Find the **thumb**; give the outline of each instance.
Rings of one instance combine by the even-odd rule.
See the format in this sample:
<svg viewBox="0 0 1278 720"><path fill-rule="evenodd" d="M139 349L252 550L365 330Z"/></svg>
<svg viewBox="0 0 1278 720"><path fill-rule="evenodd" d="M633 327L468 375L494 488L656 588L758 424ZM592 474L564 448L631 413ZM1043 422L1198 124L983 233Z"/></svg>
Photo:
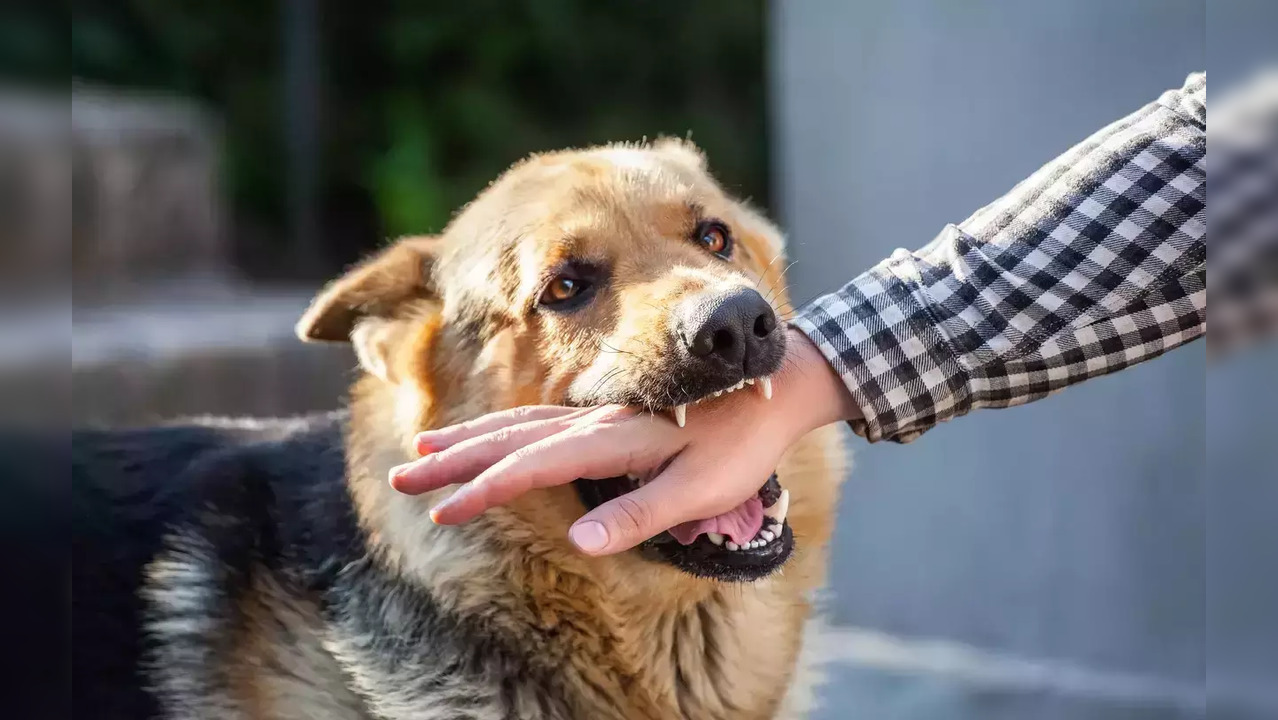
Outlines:
<svg viewBox="0 0 1278 720"><path fill-rule="evenodd" d="M569 530L570 539L582 551L591 555L608 555L626 550L682 522L713 516L730 509L746 499L749 493L738 498L731 487L725 488L706 472L692 472L677 461L652 481L637 489L606 502L580 518Z"/></svg>

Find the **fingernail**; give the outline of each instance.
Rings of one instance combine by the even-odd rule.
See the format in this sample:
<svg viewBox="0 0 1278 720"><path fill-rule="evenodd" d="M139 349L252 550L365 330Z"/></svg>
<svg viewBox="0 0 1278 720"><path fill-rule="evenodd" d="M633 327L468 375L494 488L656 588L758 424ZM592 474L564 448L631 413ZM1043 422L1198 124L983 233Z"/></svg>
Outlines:
<svg viewBox="0 0 1278 720"><path fill-rule="evenodd" d="M439 502L430 510L429 515L430 519L436 524L440 524L440 516L449 509L456 505L456 501L462 495L461 491L459 491Z"/></svg>
<svg viewBox="0 0 1278 720"><path fill-rule="evenodd" d="M570 529L570 539L581 550L587 552L597 552L605 548L608 543L608 534L604 526L596 521L585 521L573 525Z"/></svg>
<svg viewBox="0 0 1278 720"><path fill-rule="evenodd" d="M472 483L466 483L459 486L455 492L441 501L432 508L429 514L432 521L438 524L440 514L457 505L459 501L468 493Z"/></svg>
<svg viewBox="0 0 1278 720"><path fill-rule="evenodd" d="M388 473L388 482L393 488L397 488L398 481L401 480L404 475L404 470L409 466L407 464L392 467Z"/></svg>
<svg viewBox="0 0 1278 720"><path fill-rule="evenodd" d="M422 433L415 438L414 444L415 450L419 455L423 456L435 451L436 449Z"/></svg>

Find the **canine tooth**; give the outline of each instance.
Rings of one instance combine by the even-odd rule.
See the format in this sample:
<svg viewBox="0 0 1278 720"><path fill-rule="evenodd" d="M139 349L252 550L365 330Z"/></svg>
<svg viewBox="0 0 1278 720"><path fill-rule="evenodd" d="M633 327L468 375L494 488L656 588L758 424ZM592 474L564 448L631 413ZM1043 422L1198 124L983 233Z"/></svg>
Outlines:
<svg viewBox="0 0 1278 720"><path fill-rule="evenodd" d="M735 542L728 540L730 541L726 541L725 546L729 551L736 551L741 548Z"/></svg>
<svg viewBox="0 0 1278 720"><path fill-rule="evenodd" d="M770 542L774 540L775 536L772 532L768 530L763 530L761 535L766 542Z"/></svg>
<svg viewBox="0 0 1278 720"><path fill-rule="evenodd" d="M774 519L778 525L783 523L786 517L788 511L789 497L789 493L788 489L783 489L780 496L775 504L768 508L764 508L764 514L768 517Z"/></svg>
<svg viewBox="0 0 1278 720"><path fill-rule="evenodd" d="M711 532L707 533L707 537L711 542L717 546L722 546L725 540L724 536L718 533Z"/></svg>
<svg viewBox="0 0 1278 720"><path fill-rule="evenodd" d="M677 424L680 428L685 427L686 423L686 404L682 404L674 407L673 413Z"/></svg>
<svg viewBox="0 0 1278 720"><path fill-rule="evenodd" d="M759 381L763 396L766 400L770 400L772 397L772 386L770 377L759 378Z"/></svg>

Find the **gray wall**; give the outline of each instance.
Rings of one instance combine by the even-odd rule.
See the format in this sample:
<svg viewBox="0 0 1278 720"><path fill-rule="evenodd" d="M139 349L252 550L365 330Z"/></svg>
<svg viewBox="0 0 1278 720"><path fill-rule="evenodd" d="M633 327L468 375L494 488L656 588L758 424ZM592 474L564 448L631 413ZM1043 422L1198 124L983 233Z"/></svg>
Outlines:
<svg viewBox="0 0 1278 720"><path fill-rule="evenodd" d="M1068 665L1094 677L1134 678L1148 690L1134 706L1052 705L965 706L953 693L937 693L927 677L879 679L855 673L831 691L865 717L1049 717L1200 717L1205 666L1205 351L1200 343L1116 376L1097 380L1025 408L981 412L935 429L908 446L853 444L858 462L842 500L834 561L832 614L836 623L910 639L942 639L1020 661ZM1202 0L1077 0L1070 2L903 0L891 2L774 2L772 56L775 146L781 219L790 236L798 300L835 287L900 247L919 248L949 222L957 222L1096 129L1148 102L1205 65L1205 12ZM949 699L910 704L911 695Z"/></svg>

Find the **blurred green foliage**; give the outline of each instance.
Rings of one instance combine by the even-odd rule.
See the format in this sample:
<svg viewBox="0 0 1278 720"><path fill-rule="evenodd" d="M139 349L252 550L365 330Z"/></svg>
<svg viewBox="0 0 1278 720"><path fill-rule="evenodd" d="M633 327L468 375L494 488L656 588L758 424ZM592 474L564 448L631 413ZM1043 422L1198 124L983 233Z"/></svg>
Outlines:
<svg viewBox="0 0 1278 720"><path fill-rule="evenodd" d="M318 1L321 95L318 194L321 233L315 249L333 263L346 262L385 236L440 229L452 213L512 162L534 151L667 134L691 137L705 148L721 180L732 190L766 205L767 173L763 0L661 1L537 0L472 0L465 2L392 0ZM281 3L252 0L123 0L76 6L71 37L72 75L85 82L171 91L199 99L218 113L224 129L226 185L232 197L237 229L269 247L286 236L285 138Z"/></svg>

